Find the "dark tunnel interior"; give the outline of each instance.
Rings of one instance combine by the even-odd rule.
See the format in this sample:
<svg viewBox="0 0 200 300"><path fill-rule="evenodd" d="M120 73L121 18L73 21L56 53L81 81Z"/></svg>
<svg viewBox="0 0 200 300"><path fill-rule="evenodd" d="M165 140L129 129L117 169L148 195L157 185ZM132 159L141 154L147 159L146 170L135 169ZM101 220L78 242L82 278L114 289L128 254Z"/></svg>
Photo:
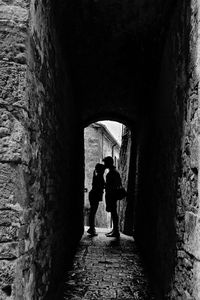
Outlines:
<svg viewBox="0 0 200 300"><path fill-rule="evenodd" d="M185 77L188 71L182 66L188 61L188 47L186 41L189 30L187 24L182 27L183 18L179 18L179 10L185 18L189 11L185 4L175 1L115 1L60 1L54 4L54 16L57 40L60 46L60 54L68 72L70 79L76 117L76 126L83 128L93 120L103 118L114 119L128 124L134 133L132 140L134 145L131 155L131 177L129 181L132 186L133 194L131 212L129 218L133 220L134 226L134 234L150 272L154 280L159 297L164 297L169 291L173 280L176 261L177 241L177 232L174 220L176 215L178 182L182 172L181 150L181 141L183 133ZM179 42L174 39L178 31L180 38ZM184 57L180 55L180 49L183 49Z"/></svg>
<svg viewBox="0 0 200 300"><path fill-rule="evenodd" d="M0 294L18 299L60 299L56 292L61 291L66 270L69 266L84 231L83 221L84 191L84 128L97 120L113 120L125 124L131 131L131 143L128 185L129 195L128 209L122 228L123 233L133 235L152 280L157 299L200 299L199 272L200 268L199 259L199 181L198 177L199 161L199 60L199 4L197 0L33 0L2 1L0 8L0 36L2 40L0 47L0 83L2 87L0 98L2 121L0 150L0 190L2 194L2 217L18 221L14 222L2 221L2 230L10 230L8 235L3 233L2 242L2 253L3 279L0 283ZM4 253L9 241L9 255Z"/></svg>

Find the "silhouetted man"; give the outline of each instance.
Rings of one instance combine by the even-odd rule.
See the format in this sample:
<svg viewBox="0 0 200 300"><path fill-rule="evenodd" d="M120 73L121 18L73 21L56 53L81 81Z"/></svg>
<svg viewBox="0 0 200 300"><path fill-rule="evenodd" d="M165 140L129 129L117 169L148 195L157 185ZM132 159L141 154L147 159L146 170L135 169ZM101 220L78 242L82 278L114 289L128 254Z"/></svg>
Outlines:
<svg viewBox="0 0 200 300"><path fill-rule="evenodd" d="M120 234L119 233L118 224L117 203L116 196L116 191L121 185L121 178L119 173L114 165L114 162L112 156L108 156L103 159L105 167L109 169L109 171L106 176L105 193L106 207L106 211L111 213L111 215L113 223L113 230L109 233L106 234L107 237L114 237L119 238Z"/></svg>

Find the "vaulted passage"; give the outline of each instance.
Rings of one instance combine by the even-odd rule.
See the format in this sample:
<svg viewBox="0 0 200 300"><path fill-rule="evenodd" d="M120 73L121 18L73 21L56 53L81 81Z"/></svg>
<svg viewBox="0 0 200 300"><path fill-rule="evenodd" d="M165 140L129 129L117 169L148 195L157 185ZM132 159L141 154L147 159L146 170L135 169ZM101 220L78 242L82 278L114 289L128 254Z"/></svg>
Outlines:
<svg viewBox="0 0 200 300"><path fill-rule="evenodd" d="M199 56L199 18L200 8L197 0L137 0L133 1L125 0L98 1L88 0L30 0L0 0L0 7L0 199L0 268L1 272L0 287L0 299L55 299L75 251L84 231L84 128L98 120L114 120L127 125L132 134L127 142L131 142L129 171L127 212L120 220L121 231L134 237L152 280L157 299L200 299L200 288L199 279L200 269L199 208Z"/></svg>

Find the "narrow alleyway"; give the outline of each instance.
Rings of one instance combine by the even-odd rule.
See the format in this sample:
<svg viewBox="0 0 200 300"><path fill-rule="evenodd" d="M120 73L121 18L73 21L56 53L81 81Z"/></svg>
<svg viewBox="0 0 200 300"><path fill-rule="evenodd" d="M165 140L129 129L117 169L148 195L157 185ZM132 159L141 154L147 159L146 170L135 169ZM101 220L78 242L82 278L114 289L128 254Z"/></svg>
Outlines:
<svg viewBox="0 0 200 300"><path fill-rule="evenodd" d="M74 259L72 269L68 272L65 287L65 299L70 300L84 300L105 299L109 300L114 299L124 300L129 299L137 300L142 299L151 300L156 299L150 294L148 281L145 275L133 238L127 236L122 234L118 241L114 238L106 238L105 233L109 230L97 228L98 236L92 238L85 233L81 241Z"/></svg>

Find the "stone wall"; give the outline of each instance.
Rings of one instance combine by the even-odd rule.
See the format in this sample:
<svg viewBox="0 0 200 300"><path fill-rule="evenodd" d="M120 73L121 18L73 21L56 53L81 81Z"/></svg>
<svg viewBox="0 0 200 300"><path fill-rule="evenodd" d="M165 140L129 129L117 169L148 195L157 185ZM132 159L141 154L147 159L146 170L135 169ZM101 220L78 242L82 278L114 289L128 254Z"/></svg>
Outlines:
<svg viewBox="0 0 200 300"><path fill-rule="evenodd" d="M84 141L82 128L73 117L76 105L73 100L69 79L56 36L53 26L53 15L50 1L2 1L0 3L0 34L1 38L0 61L0 82L1 86L0 105L1 122L0 133L0 191L1 195L0 212L1 216L0 229L0 267L1 271L0 288L0 299L38 299L56 299L55 295L68 265L76 244L83 231L83 166ZM81 154L77 156L73 149L82 149Z"/></svg>
<svg viewBox="0 0 200 300"><path fill-rule="evenodd" d="M23 299L24 292L26 295L26 299L32 299L34 284L34 264L29 252L34 239L33 232L28 225L29 221L29 204L31 200L27 188L27 182L29 177L30 147L28 102L26 88L26 79L27 63L26 59L29 6L27 1L12 1L12 3L5 1L0 1L0 83L1 87L0 92L0 199L0 213L1 217L0 226L0 278L0 299Z"/></svg>
<svg viewBox="0 0 200 300"><path fill-rule="evenodd" d="M187 89L184 95L184 108L185 110L183 124L182 152L181 161L182 165L181 172L178 183L176 220L178 241L177 246L177 257L175 273L175 281L173 285L174 289L171 298L174 299L181 299L184 297L187 299L200 299L200 294L199 271L200 273L199 254L200 245L199 234L200 229L199 226L199 74L199 38L198 34L199 28L199 19L200 9L198 1L192 0L191 5L187 11L187 18L190 17L189 46L189 54L188 61L184 62L186 63L188 73L186 78L187 82Z"/></svg>
<svg viewBox="0 0 200 300"><path fill-rule="evenodd" d="M199 299L200 295L198 277L199 271L199 227L198 223L199 207L198 190L199 146L198 75L198 26L199 7L196 1L178 1L174 8L166 35L156 96L157 100L152 108L150 117L144 122L140 142L139 162L138 166L139 170L138 186L137 219L136 225L137 237L155 280L159 299Z"/></svg>
<svg viewBox="0 0 200 300"><path fill-rule="evenodd" d="M54 26L52 2L48 1L40 2L34 1L30 9L30 44L28 77L29 105L29 111L31 115L30 131L31 135L30 143L32 152L30 164L30 173L29 192L32 196L33 200L31 204L31 225L32 231L36 231L37 235L32 248L35 264L35 293L37 299L43 299L47 293L46 299L60 298L56 294L60 287L67 268L71 261L75 246L83 231L83 206L84 146L83 131L80 124L76 103L73 97L67 63L63 58L63 54L59 46L59 38ZM74 149L79 149L79 156Z"/></svg>

